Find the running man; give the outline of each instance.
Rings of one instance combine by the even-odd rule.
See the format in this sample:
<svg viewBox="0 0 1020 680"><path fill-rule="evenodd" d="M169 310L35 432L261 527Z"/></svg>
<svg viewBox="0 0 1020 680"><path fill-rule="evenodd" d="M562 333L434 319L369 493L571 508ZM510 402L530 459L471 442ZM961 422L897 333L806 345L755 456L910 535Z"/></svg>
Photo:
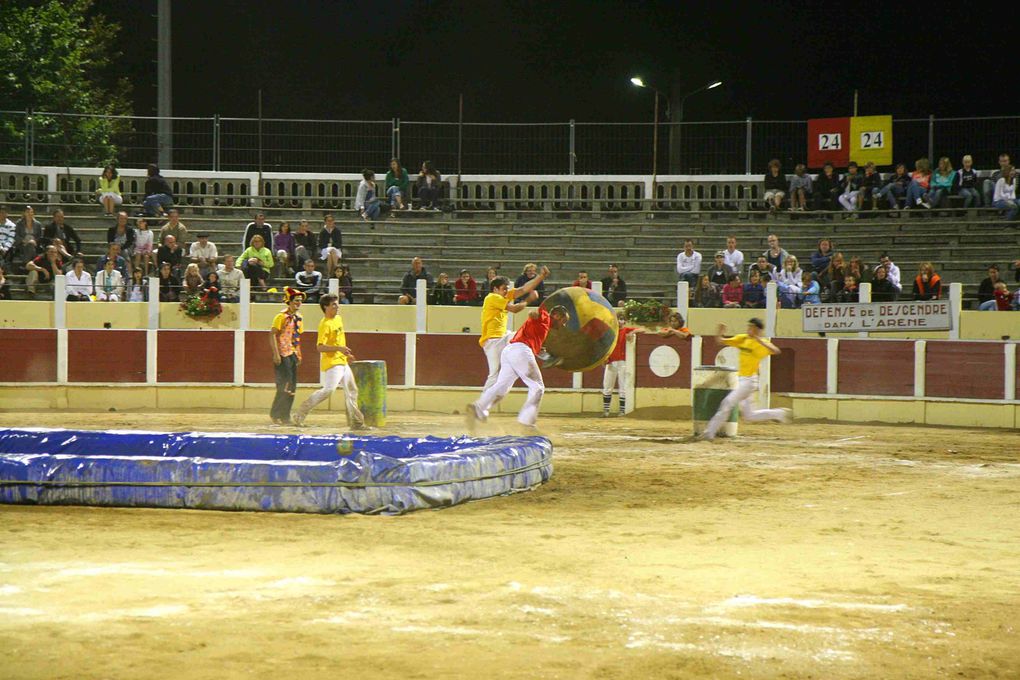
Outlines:
<svg viewBox="0 0 1020 680"><path fill-rule="evenodd" d="M320 403L328 398L338 386L342 387L345 393L348 422L353 430L366 429L364 418L357 405L358 389L348 363L355 358L352 350L346 346L346 340L342 320L339 311L339 301L337 295L327 294L320 297L319 304L325 316L318 325L317 349L320 354L320 369L322 373L322 387L311 395L298 409L293 416L293 424L299 427L303 426L309 412Z"/></svg>
<svg viewBox="0 0 1020 680"><path fill-rule="evenodd" d="M302 357L300 345L300 338L303 328L302 317L298 312L305 298L305 293L289 287L283 292L286 309L275 316L272 325L270 341L275 371L276 394L271 409L271 418L273 423L279 425L290 424L291 408L296 394L297 370L301 363Z"/></svg>
<svg viewBox="0 0 1020 680"><path fill-rule="evenodd" d="M506 277L496 276L490 283L490 291L484 300L481 313L481 334L479 341L488 362L489 372L482 391L487 390L495 383L500 370L500 356L514 334L507 331L507 312L515 313L525 308L532 292L550 273L548 268L543 266L539 274L527 282L519 289L510 288L510 282ZM523 296L527 298L520 303L513 303L514 298Z"/></svg>
<svg viewBox="0 0 1020 680"><path fill-rule="evenodd" d="M739 358L738 385L723 401L701 436L704 440L712 440L723 422L727 420L733 409L739 404L743 418L747 421L773 420L788 423L791 419L791 409L765 409L753 410L751 402L758 388L758 369L760 361L767 356L780 354L780 349L761 335L765 325L759 318L752 318L749 322L746 334L725 337L727 329L725 324L720 324L717 333L717 340L722 344L737 348L740 352Z"/></svg>
<svg viewBox="0 0 1020 680"><path fill-rule="evenodd" d="M557 306L548 312L541 307L529 313L529 318L513 337L501 353L499 373L494 384L486 389L477 401L467 405L468 413L478 421L487 421L490 408L507 394L519 377L528 388L528 396L518 416L518 421L526 427L534 428L544 390L544 381L536 359L551 328L560 328L569 321L569 314L563 306Z"/></svg>

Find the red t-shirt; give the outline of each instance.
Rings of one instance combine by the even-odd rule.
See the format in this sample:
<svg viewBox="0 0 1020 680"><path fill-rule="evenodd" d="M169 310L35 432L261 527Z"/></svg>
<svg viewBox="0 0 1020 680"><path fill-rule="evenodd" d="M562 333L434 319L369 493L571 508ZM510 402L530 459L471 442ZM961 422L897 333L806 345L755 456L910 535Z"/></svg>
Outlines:
<svg viewBox="0 0 1020 680"><path fill-rule="evenodd" d="M521 343L527 345L534 353L537 356L540 352L550 329L551 323L551 317L544 308L538 307L539 317L537 320L529 317L521 328L516 332L510 343Z"/></svg>
<svg viewBox="0 0 1020 680"><path fill-rule="evenodd" d="M637 329L633 327L620 327L618 334L617 343L606 362L622 361L625 360L626 354L626 336L633 331Z"/></svg>

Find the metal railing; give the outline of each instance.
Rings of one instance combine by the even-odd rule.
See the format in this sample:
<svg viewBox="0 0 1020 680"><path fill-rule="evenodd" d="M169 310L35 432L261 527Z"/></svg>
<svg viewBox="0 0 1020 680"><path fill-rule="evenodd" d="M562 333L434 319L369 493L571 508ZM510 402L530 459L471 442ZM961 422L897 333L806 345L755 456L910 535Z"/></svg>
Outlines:
<svg viewBox="0 0 1020 680"><path fill-rule="evenodd" d="M444 174L650 174L652 166L653 123L600 123L571 121L547 123L472 123L387 120L376 121L227 118L214 116L172 118L172 169L186 170L319 173L358 172L367 167L381 171L390 156L402 158L412 169L428 158ZM0 111L0 163L45 166L96 166L112 160L124 167L142 167L158 158L158 118L15 111ZM770 158L779 158L787 169L807 158L807 121L762 121L751 119L715 122L659 123L659 174L763 174ZM941 118L894 118L893 137L895 158L908 163L919 157L949 156L957 166L963 154L973 154L977 168L994 168L1000 152L1017 153L1020 148L1020 116Z"/></svg>

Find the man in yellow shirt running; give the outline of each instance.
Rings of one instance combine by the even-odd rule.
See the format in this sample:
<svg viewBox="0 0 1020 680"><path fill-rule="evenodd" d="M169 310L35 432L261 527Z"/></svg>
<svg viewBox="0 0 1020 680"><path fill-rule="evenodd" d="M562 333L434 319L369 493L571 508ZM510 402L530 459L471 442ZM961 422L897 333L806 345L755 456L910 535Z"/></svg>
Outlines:
<svg viewBox="0 0 1020 680"><path fill-rule="evenodd" d="M519 289L511 288L508 278L501 276L494 277L490 284L490 292L483 301L481 316L481 333L479 341L488 362L489 373L482 391L487 390L495 383L500 370L500 355L513 336L513 332L507 332L507 312L515 313L526 307L533 291L551 272L544 265L538 275L531 279ZM516 297L527 297L520 303L512 302Z"/></svg>
<svg viewBox="0 0 1020 680"><path fill-rule="evenodd" d="M355 358L352 350L346 346L346 340L342 320L339 314L339 301L336 295L329 294L321 297L319 303L324 315L318 326L317 349L320 354L320 369L322 373L322 387L311 395L295 412L292 419L295 425L301 427L310 411L317 405L328 398L339 385L345 392L346 407L349 424L353 430L365 429L364 417L357 406L358 388L347 361Z"/></svg>
<svg viewBox="0 0 1020 680"><path fill-rule="evenodd" d="M718 340L723 344L737 348L740 352L739 358L738 385L723 401L701 436L704 440L712 440L721 426L728 418L733 409L739 404L743 418L748 421L775 420L781 422L790 422L792 412L788 409L763 409L753 410L751 401L758 388L758 368L761 360L768 356L781 354L781 350L762 335L764 324L760 319L752 318L749 322L746 334L740 334L730 337L725 337L727 330L725 324L720 324L717 333Z"/></svg>

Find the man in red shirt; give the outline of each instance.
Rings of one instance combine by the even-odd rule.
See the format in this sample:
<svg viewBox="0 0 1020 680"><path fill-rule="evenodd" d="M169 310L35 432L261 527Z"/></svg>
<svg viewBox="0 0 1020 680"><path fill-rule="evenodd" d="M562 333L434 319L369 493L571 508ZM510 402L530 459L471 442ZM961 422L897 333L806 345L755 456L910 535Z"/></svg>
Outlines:
<svg viewBox="0 0 1020 680"><path fill-rule="evenodd" d="M624 326L625 316L621 313L617 315L620 323L616 344L612 352L606 361L604 372L602 393L603 403L603 417L609 417L611 401L614 383L617 384L619 403L619 416L625 415L626 391L626 339L629 334L645 332L643 328Z"/></svg>
<svg viewBox="0 0 1020 680"><path fill-rule="evenodd" d="M484 421L488 418L490 408L507 394L519 378L528 388L528 396L518 416L518 422L534 429L544 389L544 382L536 360L551 328L559 328L565 325L571 316L563 306L557 306L548 312L541 307L529 313L529 317L501 353L499 374L494 384L484 391L477 401L468 405L468 412L475 420Z"/></svg>

